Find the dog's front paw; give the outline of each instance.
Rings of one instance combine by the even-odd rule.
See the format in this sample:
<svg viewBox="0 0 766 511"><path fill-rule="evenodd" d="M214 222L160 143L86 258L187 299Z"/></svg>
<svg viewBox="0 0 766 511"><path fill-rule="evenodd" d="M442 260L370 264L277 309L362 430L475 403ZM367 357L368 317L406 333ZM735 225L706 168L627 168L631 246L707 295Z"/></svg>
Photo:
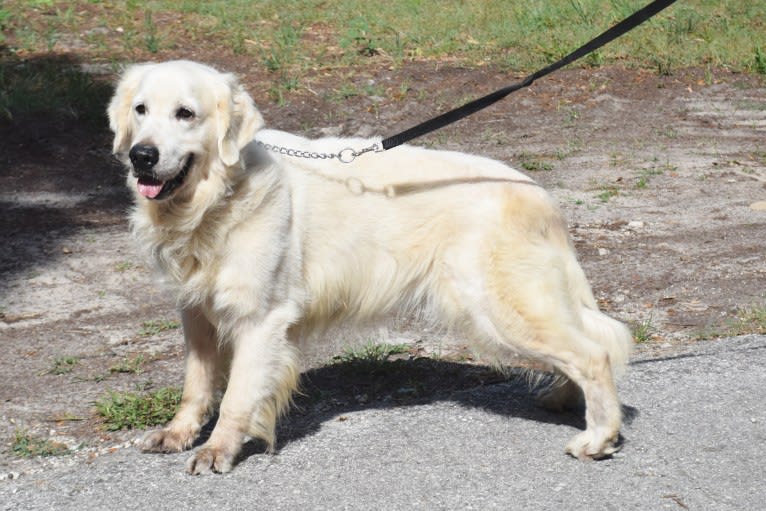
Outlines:
<svg viewBox="0 0 766 511"><path fill-rule="evenodd" d="M618 451L620 447L617 443L617 434L609 434L602 430L586 430L573 438L567 445L565 449L566 452L580 460L594 460L606 458Z"/></svg>
<svg viewBox="0 0 766 511"><path fill-rule="evenodd" d="M204 445L189 458L186 464L186 472L192 475L196 475L214 473L226 473L232 470L235 454L223 448Z"/></svg>
<svg viewBox="0 0 766 511"><path fill-rule="evenodd" d="M180 452L189 449L192 445L198 434L199 428L179 428L171 426L164 428L147 432L140 440L138 444L141 449L146 452L156 452L169 453Z"/></svg>

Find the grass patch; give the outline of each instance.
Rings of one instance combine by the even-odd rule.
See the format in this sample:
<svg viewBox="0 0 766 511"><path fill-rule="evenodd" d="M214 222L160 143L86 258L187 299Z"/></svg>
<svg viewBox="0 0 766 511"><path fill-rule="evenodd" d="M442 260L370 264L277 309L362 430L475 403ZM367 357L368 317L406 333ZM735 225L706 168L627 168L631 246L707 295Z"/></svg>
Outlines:
<svg viewBox="0 0 766 511"><path fill-rule="evenodd" d="M637 189L645 189L653 177L663 175L665 171L662 167L651 167L640 170L638 177L636 179L636 183L635 185Z"/></svg>
<svg viewBox="0 0 766 511"><path fill-rule="evenodd" d="M369 343L358 348L346 348L342 354L333 357L333 363L352 364L381 364L386 362L394 355L408 353L410 346L407 344Z"/></svg>
<svg viewBox="0 0 766 511"><path fill-rule="evenodd" d="M145 337L157 335L163 332L180 328L180 322L173 320L158 319L160 320L153 320L145 321L139 331L139 335Z"/></svg>
<svg viewBox="0 0 766 511"><path fill-rule="evenodd" d="M390 344L384 343L378 344L372 342L357 348L346 348L342 354L333 357L332 364L346 368L350 373L372 375L384 372L396 361L391 358L396 355L404 354L409 352L410 346L406 344Z"/></svg>
<svg viewBox="0 0 766 511"><path fill-rule="evenodd" d="M60 456L70 454L70 449L64 444L47 439L38 438L32 435L26 430L16 430L14 436L11 448L14 455L25 458L36 457Z"/></svg>
<svg viewBox="0 0 766 511"><path fill-rule="evenodd" d="M763 304L750 306L738 310L732 319L730 318L722 324L710 325L697 333L696 338L700 340L711 339L721 337L727 337L752 334L766 334L766 303Z"/></svg>
<svg viewBox="0 0 766 511"><path fill-rule="evenodd" d="M604 187L595 197L603 203L607 203L611 199L620 195L619 190L615 187Z"/></svg>
<svg viewBox="0 0 766 511"><path fill-rule="evenodd" d="M58 357L54 359L53 366L48 372L47 374L60 375L68 374L72 372L75 366L79 363L79 359L77 357L69 356L62 357Z"/></svg>
<svg viewBox="0 0 766 511"><path fill-rule="evenodd" d="M759 47L756 47L754 51L753 66L753 71L759 74L766 75L766 51Z"/></svg>
<svg viewBox="0 0 766 511"><path fill-rule="evenodd" d="M108 431L115 431L125 429L145 429L149 427L166 424L173 418L180 402L182 394L180 389L168 387L152 392L141 394L130 392L110 392L95 403L97 412L104 420L103 427Z"/></svg>
<svg viewBox="0 0 766 511"><path fill-rule="evenodd" d="M332 93L328 94L327 99L336 102L341 102L356 97L382 97L386 96L386 90L380 85L373 84L359 85L352 83L343 83L339 88L335 89Z"/></svg>
<svg viewBox="0 0 766 511"><path fill-rule="evenodd" d="M520 162L520 166L525 170L534 172L537 171L549 171L554 168L552 164L534 156L524 153L518 156Z"/></svg>
<svg viewBox="0 0 766 511"><path fill-rule="evenodd" d="M756 305L739 310L736 316L727 327L726 335L766 334L766 303L760 305Z"/></svg>
<svg viewBox="0 0 766 511"><path fill-rule="evenodd" d="M122 273L130 270L134 268L135 266L132 262L128 261L123 261L121 262L116 264L115 267L115 271Z"/></svg>
<svg viewBox="0 0 766 511"><path fill-rule="evenodd" d="M138 355L132 358L126 358L119 363L110 367L109 372L112 373L116 373L141 374L143 371L143 366L145 362L145 359L143 355Z"/></svg>
<svg viewBox="0 0 766 511"><path fill-rule="evenodd" d="M146 49L151 53L157 53L160 48L160 39L158 35L157 27L153 20L151 10L146 10L144 14L144 38Z"/></svg>
<svg viewBox="0 0 766 511"><path fill-rule="evenodd" d="M646 4L643 0L530 0L526 2L445 0L437 4L415 0L391 0L371 8L362 0L341 0L319 3L313 0L261 0L255 9L250 2L156 0L152 2L108 2L88 0L37 2L6 0L0 10L4 44L18 52L27 54L75 49L92 60L106 61L162 59L185 49L203 50L200 54L252 57L265 71L298 77L311 70L364 65L371 61L400 63L406 60L445 60L461 66L494 65L503 68L529 72L555 61ZM766 1L733 2L699 0L691 4L679 3L576 65L594 67L616 63L653 69L664 75L685 66L724 66L743 71L766 73Z"/></svg>
<svg viewBox="0 0 766 511"><path fill-rule="evenodd" d="M636 321L631 324L631 330L633 337L635 343L639 344L647 342L652 338L655 329L652 323L652 319L648 317L648 319Z"/></svg>

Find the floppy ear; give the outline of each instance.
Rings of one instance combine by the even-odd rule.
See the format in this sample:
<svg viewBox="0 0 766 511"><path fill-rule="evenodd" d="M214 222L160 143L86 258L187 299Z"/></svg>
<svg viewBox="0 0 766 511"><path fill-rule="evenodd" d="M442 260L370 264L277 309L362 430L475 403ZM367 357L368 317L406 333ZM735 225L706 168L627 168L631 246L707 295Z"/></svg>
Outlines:
<svg viewBox="0 0 766 511"><path fill-rule="evenodd" d="M219 156L225 165L231 166L239 162L240 150L253 140L255 134L264 124L263 118L255 106L251 97L237 81L234 75L225 75L225 86L217 99L217 131Z"/></svg>
<svg viewBox="0 0 766 511"><path fill-rule="evenodd" d="M138 86L147 69L152 64L139 64L128 67L122 75L107 110L110 128L115 134L113 145L113 153L124 152L128 150L131 136L129 117L133 100Z"/></svg>

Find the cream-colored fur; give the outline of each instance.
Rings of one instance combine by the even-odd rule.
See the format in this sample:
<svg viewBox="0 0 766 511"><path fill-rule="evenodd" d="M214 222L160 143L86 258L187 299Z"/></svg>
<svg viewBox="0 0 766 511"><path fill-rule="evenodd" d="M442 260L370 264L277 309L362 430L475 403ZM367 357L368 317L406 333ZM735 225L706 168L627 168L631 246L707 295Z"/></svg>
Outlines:
<svg viewBox="0 0 766 511"><path fill-rule="evenodd" d="M566 451L579 458L599 458L613 453L622 419L613 379L624 369L632 342L625 326L599 312L587 281L577 261L561 213L546 192L526 176L498 162L471 155L406 146L360 157L350 164L277 155L254 141L323 153L370 146L370 139L308 139L262 128L263 122L250 98L232 76L189 61L136 65L124 73L108 111L116 153L132 171L127 180L137 198L131 221L135 235L179 295L187 349L183 404L169 426L145 435L141 446L150 451L177 451L191 447L214 404L216 390L224 389L218 422L208 441L195 452L186 466L189 473L228 472L246 437L261 437L273 446L276 419L285 409L298 382L296 339L340 320L371 320L403 310L417 312L442 325L462 330L468 339L497 354L518 353L550 364L569 381L548 402L559 406L581 394L586 404L587 428L569 443ZM158 182L171 181L187 166L189 171L182 183L162 200L150 199L138 184L129 151L138 144L155 147L160 153L152 174ZM192 111L192 118L181 114L180 107Z"/></svg>

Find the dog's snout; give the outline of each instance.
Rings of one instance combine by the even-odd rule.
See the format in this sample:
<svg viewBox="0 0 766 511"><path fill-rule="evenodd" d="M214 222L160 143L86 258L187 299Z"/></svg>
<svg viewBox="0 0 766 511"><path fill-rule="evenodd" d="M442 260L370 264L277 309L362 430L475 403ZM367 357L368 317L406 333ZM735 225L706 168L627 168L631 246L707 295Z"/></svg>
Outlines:
<svg viewBox="0 0 766 511"><path fill-rule="evenodd" d="M155 146L146 144L136 144L130 149L129 156L131 161L135 169L139 171L150 171L157 163L159 159L159 151Z"/></svg>

